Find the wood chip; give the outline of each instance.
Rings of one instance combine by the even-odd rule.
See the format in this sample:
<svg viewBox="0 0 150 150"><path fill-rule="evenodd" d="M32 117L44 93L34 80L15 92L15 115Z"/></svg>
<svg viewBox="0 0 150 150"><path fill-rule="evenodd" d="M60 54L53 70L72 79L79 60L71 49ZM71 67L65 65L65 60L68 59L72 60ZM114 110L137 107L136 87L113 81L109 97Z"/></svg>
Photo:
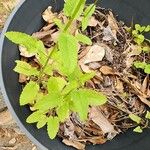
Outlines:
<svg viewBox="0 0 150 150"><path fill-rule="evenodd" d="M69 146L71 146L79 150L84 150L85 148L85 144L83 144L77 141L73 141L65 139L64 138L62 142Z"/></svg>
<svg viewBox="0 0 150 150"><path fill-rule="evenodd" d="M98 25L99 21L97 20L96 19L94 16L92 16L89 21L88 26L95 27Z"/></svg>

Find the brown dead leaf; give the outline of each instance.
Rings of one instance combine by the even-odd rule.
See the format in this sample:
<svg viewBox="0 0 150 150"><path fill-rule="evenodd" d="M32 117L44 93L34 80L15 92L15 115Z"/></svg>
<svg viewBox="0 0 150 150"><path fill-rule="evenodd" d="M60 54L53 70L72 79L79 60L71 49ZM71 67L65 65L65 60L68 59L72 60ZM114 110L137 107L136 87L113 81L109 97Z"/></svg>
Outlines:
<svg viewBox="0 0 150 150"><path fill-rule="evenodd" d="M101 64L97 62L92 62L94 63L89 63L89 67L94 70L95 70L101 67Z"/></svg>
<svg viewBox="0 0 150 150"><path fill-rule="evenodd" d="M100 68L100 72L105 75L114 75L115 73L113 69L111 67L107 66L103 66Z"/></svg>
<svg viewBox="0 0 150 150"><path fill-rule="evenodd" d="M98 144L102 144L106 143L107 140L100 136L101 137L93 137L89 139L86 140L88 141L95 145Z"/></svg>
<svg viewBox="0 0 150 150"><path fill-rule="evenodd" d="M88 26L95 27L98 25L99 21L97 20L96 19L94 16L92 16L89 21Z"/></svg>
<svg viewBox="0 0 150 150"><path fill-rule="evenodd" d="M52 30L46 31L42 31L34 33L33 34L32 36L38 39L42 39L47 36L49 36L57 30L54 29Z"/></svg>
<svg viewBox="0 0 150 150"><path fill-rule="evenodd" d="M123 93L124 93L124 91L123 82L118 79L120 78L117 78L116 81L116 86L115 87L118 92Z"/></svg>
<svg viewBox="0 0 150 150"><path fill-rule="evenodd" d="M100 127L104 134L109 133L115 133L114 135L114 137L117 133L114 128L114 127L104 116L101 112L99 108L97 107L91 107L89 114L89 119L91 120Z"/></svg>
<svg viewBox="0 0 150 150"><path fill-rule="evenodd" d="M82 142L68 140L67 139L63 139L63 141L62 142L69 146L71 146L79 150L84 150L85 148L85 144L80 143Z"/></svg>
<svg viewBox="0 0 150 150"><path fill-rule="evenodd" d="M96 44L92 46L91 47L87 54L86 53L84 64L89 64L87 63L102 61L102 59L103 59L105 55L105 51L104 47L101 46L97 44Z"/></svg>
<svg viewBox="0 0 150 150"><path fill-rule="evenodd" d="M27 49L28 48L26 48L23 46L19 46L20 55L25 57L28 58L35 56L35 53L29 53Z"/></svg>
<svg viewBox="0 0 150 150"><path fill-rule="evenodd" d="M110 11L109 10L109 15L107 17L109 26L110 26L112 30L116 31L120 30L119 29L117 22L117 21L114 16L112 12ZM115 34L116 34L116 33L115 32Z"/></svg>
<svg viewBox="0 0 150 150"><path fill-rule="evenodd" d="M48 31L56 24L53 23L52 23L48 24L48 25L43 27L42 30L44 31Z"/></svg>
<svg viewBox="0 0 150 150"><path fill-rule="evenodd" d="M57 17L57 14L52 12L52 7L50 6L44 11L42 16L45 21L49 23L53 23L53 19Z"/></svg>
<svg viewBox="0 0 150 150"><path fill-rule="evenodd" d="M23 83L27 81L27 76L23 74L19 74L19 83Z"/></svg>
<svg viewBox="0 0 150 150"><path fill-rule="evenodd" d="M55 31L52 35L51 33L51 37L52 41L56 43L58 40L58 39L60 32L58 30L56 33Z"/></svg>
<svg viewBox="0 0 150 150"><path fill-rule="evenodd" d="M141 84L141 89L140 90L144 93L146 93L147 87L148 85L149 75L147 75L144 80L142 86Z"/></svg>

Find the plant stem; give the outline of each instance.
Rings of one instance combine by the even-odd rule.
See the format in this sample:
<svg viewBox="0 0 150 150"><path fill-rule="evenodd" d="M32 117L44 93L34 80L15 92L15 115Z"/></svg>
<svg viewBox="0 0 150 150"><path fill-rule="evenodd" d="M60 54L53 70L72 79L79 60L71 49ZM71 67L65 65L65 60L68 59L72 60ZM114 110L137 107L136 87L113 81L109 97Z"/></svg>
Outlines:
<svg viewBox="0 0 150 150"><path fill-rule="evenodd" d="M83 0L80 0L76 8L75 7L75 11L73 13L72 17L68 22L65 27L63 32L66 32L69 28L74 20L76 15L78 12L83 2ZM56 44L49 55L46 61L39 74L39 77L37 82L40 83L41 81L42 75L43 77L44 71L45 69L48 64L49 61L53 53L57 47L58 43L56 43Z"/></svg>
<svg viewBox="0 0 150 150"><path fill-rule="evenodd" d="M68 22L65 28L64 27L64 32L66 32L69 28L74 20L76 15L78 12L83 2L83 0L80 0L78 4L73 13L72 17Z"/></svg>

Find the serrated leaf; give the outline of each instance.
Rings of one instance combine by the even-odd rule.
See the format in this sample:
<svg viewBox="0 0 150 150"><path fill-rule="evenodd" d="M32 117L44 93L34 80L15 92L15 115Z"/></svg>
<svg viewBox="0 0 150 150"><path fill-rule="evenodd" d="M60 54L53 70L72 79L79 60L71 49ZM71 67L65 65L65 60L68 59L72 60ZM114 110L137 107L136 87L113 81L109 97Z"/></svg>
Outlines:
<svg viewBox="0 0 150 150"><path fill-rule="evenodd" d="M54 92L59 92L57 91L61 92L64 87L67 83L68 82L64 81L66 80L60 77L50 77L48 81L47 86L49 93Z"/></svg>
<svg viewBox="0 0 150 150"><path fill-rule="evenodd" d="M36 82L30 81L31 82L27 83L22 92L20 98L20 104L21 106L24 105L31 103L33 103L36 98L37 95L39 91L39 86Z"/></svg>
<svg viewBox="0 0 150 150"><path fill-rule="evenodd" d="M53 73L53 67L51 65L47 65L44 70L44 73L48 75L51 75L52 77Z"/></svg>
<svg viewBox="0 0 150 150"><path fill-rule="evenodd" d="M145 67L144 72L148 74L150 74L150 64L147 64Z"/></svg>
<svg viewBox="0 0 150 150"><path fill-rule="evenodd" d="M135 60L134 65L137 69L145 69L145 68L147 64L144 62L136 61Z"/></svg>
<svg viewBox="0 0 150 150"><path fill-rule="evenodd" d="M141 120L142 119L138 116L134 114L130 114L129 116L131 120L137 123L138 124L140 124Z"/></svg>
<svg viewBox="0 0 150 150"><path fill-rule="evenodd" d="M62 95L66 95L70 92L78 88L79 87L79 83L77 81L73 80L74 81L69 82L67 86L63 89L62 94Z"/></svg>
<svg viewBox="0 0 150 150"><path fill-rule="evenodd" d="M139 126L137 127L132 131L139 133L142 133L143 131L141 127Z"/></svg>
<svg viewBox="0 0 150 150"><path fill-rule="evenodd" d="M50 116L48 119L47 128L48 134L50 138L50 139L54 139L56 136L58 132L59 128L59 121L58 117L54 117Z"/></svg>
<svg viewBox="0 0 150 150"><path fill-rule="evenodd" d="M95 90L85 89L80 89L78 90L77 90L73 92L72 93L72 99L74 104L73 104L75 108L75 109L79 115L81 120L86 120L87 118L87 116L89 105L93 106L102 105L106 103L107 101L107 99L105 95L99 92L93 91Z"/></svg>
<svg viewBox="0 0 150 150"><path fill-rule="evenodd" d="M81 0L74 0L76 1L72 0L66 0L65 4L64 5L64 9L63 10L65 15L70 17L74 19L78 18L81 14L82 14L85 3L86 0L82 0L82 3ZM73 14L76 8L79 3L80 2L81 2L80 5L80 9L79 7L78 11L74 17Z"/></svg>
<svg viewBox="0 0 150 150"><path fill-rule="evenodd" d="M85 82L86 82L93 78L95 76L95 72L90 72L92 73L86 73L81 76L80 77L80 81L84 86Z"/></svg>
<svg viewBox="0 0 150 150"><path fill-rule="evenodd" d="M47 124L47 119L46 115L41 115L37 123L37 128L39 129L43 127Z"/></svg>
<svg viewBox="0 0 150 150"><path fill-rule="evenodd" d="M150 119L150 112L148 110L145 117L145 118Z"/></svg>
<svg viewBox="0 0 150 150"><path fill-rule="evenodd" d="M64 29L64 25L60 19L55 18L54 20L53 20L56 25L57 25L59 29L63 30Z"/></svg>
<svg viewBox="0 0 150 150"><path fill-rule="evenodd" d="M66 121L64 120L67 119L69 116L69 103L68 102L64 102L57 110L57 114L60 121L62 122Z"/></svg>
<svg viewBox="0 0 150 150"><path fill-rule="evenodd" d="M41 116L41 113L38 111L34 112L26 119L27 124L28 123L35 123L39 121L39 117Z"/></svg>
<svg viewBox="0 0 150 150"><path fill-rule="evenodd" d="M66 33L61 33L61 34L58 40L58 44L60 52L60 55L64 71L65 71L66 75L70 75L74 70L77 66L78 54L78 43L75 37Z"/></svg>
<svg viewBox="0 0 150 150"><path fill-rule="evenodd" d="M41 112L45 112L49 110L50 109L52 109L59 106L60 105L61 105L62 100L62 96L58 93L52 93L47 95L46 95L39 101L34 105L34 108L40 110Z"/></svg>
<svg viewBox="0 0 150 150"><path fill-rule="evenodd" d="M89 105L88 99L85 98L83 94L78 91L75 91L71 93L72 100L73 102L72 106L74 111L76 111L78 113L81 120L84 121L88 118L87 117Z"/></svg>
<svg viewBox="0 0 150 150"><path fill-rule="evenodd" d="M19 32L15 32L11 31L12 32L7 32L5 35L9 40L16 44L22 45L23 46L27 48L28 52L32 53L36 53L35 54L39 51L45 51L45 48L42 41L38 40L35 38L27 34Z"/></svg>
<svg viewBox="0 0 150 150"><path fill-rule="evenodd" d="M92 41L91 40L88 36L82 34L78 34L75 36L78 41L88 45L92 45Z"/></svg>
<svg viewBox="0 0 150 150"><path fill-rule="evenodd" d="M29 64L27 62L16 60L18 61L15 61L17 64L15 68L14 69L15 72L23 74L28 76L35 75L39 75L39 70L38 72L37 68L33 67Z"/></svg>
<svg viewBox="0 0 150 150"><path fill-rule="evenodd" d="M84 14L84 16L82 20L82 31L83 31L87 28L89 21L90 18L93 14L96 8L95 4L92 4L86 8Z"/></svg>

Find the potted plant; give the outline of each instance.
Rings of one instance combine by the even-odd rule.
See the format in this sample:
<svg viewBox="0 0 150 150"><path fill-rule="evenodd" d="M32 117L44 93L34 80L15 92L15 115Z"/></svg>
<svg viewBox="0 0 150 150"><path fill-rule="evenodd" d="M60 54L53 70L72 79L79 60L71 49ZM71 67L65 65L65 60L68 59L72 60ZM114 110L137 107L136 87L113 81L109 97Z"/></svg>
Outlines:
<svg viewBox="0 0 150 150"><path fill-rule="evenodd" d="M2 87L6 101L20 125L32 140L42 149L66 149L66 146L61 143L57 137L55 140L49 140L55 138L57 134L62 137L65 144L80 149L84 149L86 143L99 144L103 144L108 140L114 138L118 133L123 132L134 126L134 132L142 133L144 128L149 126L150 113L146 106L150 106L148 91L149 91L148 84L149 65L147 56L149 55L149 41L144 34L150 32L150 25L144 26L137 24L131 28L127 28L123 23L117 21L113 14L110 10L96 7L97 1L91 1L92 4L85 6L86 0L80 0L76 1L67 0L63 6L63 1L57 1L55 4L50 1L40 1L38 4L37 1L32 0L24 2L15 13L4 30L5 36L9 39L2 37L2 51L1 55L2 65ZM135 145L128 147L129 144L143 136L147 139L137 146L141 149L142 146L148 147L148 142L149 130L140 135L127 131L127 135L121 135L116 139L105 145L104 148L108 149L119 149L124 147L121 143L125 143L125 149L133 149ZM41 18L42 12L46 9L42 18L48 23L39 31L30 36L24 33L30 34L38 30L45 24ZM17 44L19 44L20 55L18 53L18 47L9 42L8 39ZM59 8L64 10L60 13L54 13ZM26 14L23 11L32 9L32 18L29 10ZM115 10L114 2L109 1L108 4L112 5ZM15 72L19 73L19 81L23 84L19 85L18 77ZM90 148L90 149L101 148L98 145ZM37 127L32 125L26 123L37 123ZM58 8L53 12L51 11L51 7ZM124 8L124 3L120 3L120 8ZM138 5L133 3L133 7ZM138 82L139 78L142 85ZM118 13L123 11L119 9ZM146 8L143 12L147 12ZM18 22L22 24L18 26ZM21 56L21 60L17 58ZM34 3L36 8L33 8Z"/></svg>

